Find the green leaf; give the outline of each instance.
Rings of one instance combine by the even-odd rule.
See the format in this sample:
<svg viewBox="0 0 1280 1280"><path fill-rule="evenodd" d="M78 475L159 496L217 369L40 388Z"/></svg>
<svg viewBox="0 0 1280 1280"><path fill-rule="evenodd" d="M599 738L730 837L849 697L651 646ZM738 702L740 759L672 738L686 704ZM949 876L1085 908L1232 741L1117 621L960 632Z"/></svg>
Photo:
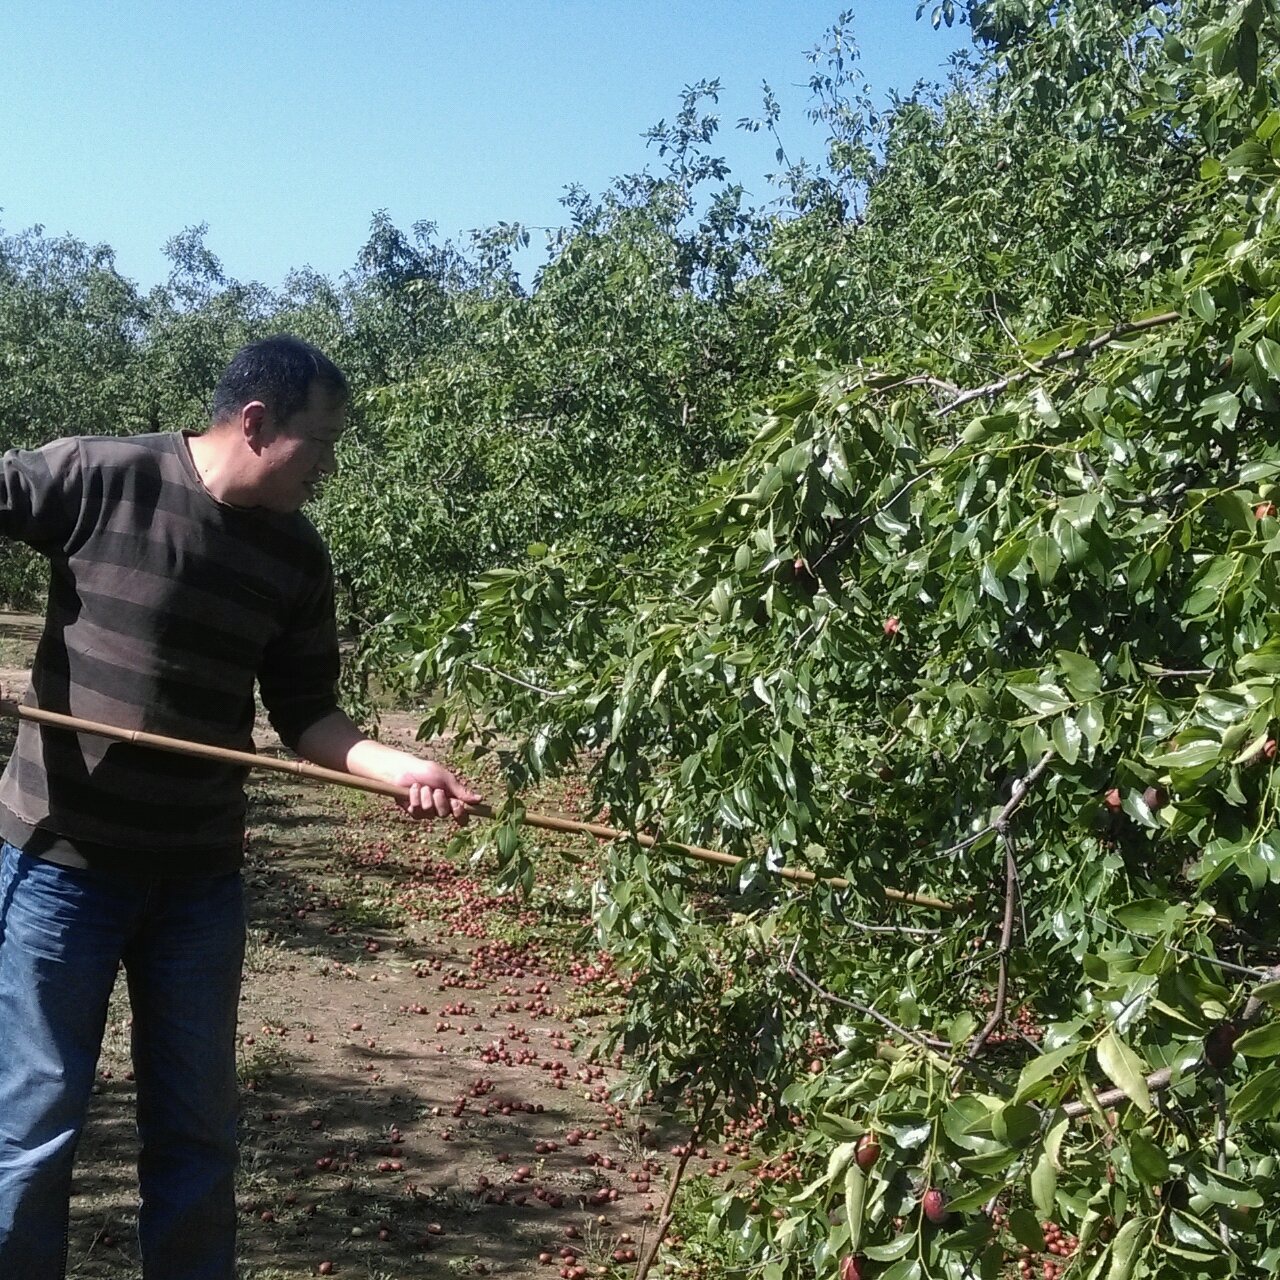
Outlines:
<svg viewBox="0 0 1280 1280"><path fill-rule="evenodd" d="M1249 742L1233 757L1232 763L1237 765L1253 761L1263 749L1270 736L1269 730L1265 730Z"/></svg>
<svg viewBox="0 0 1280 1280"><path fill-rule="evenodd" d="M1280 979L1273 979L1262 983L1252 989L1251 995L1261 1001L1273 1005L1280 1005Z"/></svg>
<svg viewBox="0 0 1280 1280"><path fill-rule="evenodd" d="M1080 1054L1082 1048L1076 1041L1031 1058L1021 1070L1014 1095L1016 1101L1028 1101L1044 1092L1035 1087L1050 1079L1064 1064Z"/></svg>
<svg viewBox="0 0 1280 1280"><path fill-rule="evenodd" d="M994 1137L1000 1142L1015 1148L1022 1148L1039 1129L1039 1113L1031 1106L1023 1103L1011 1102L1003 1107L992 1116L991 1126Z"/></svg>
<svg viewBox="0 0 1280 1280"><path fill-rule="evenodd" d="M1188 301L1192 311L1207 324L1211 324L1216 316L1216 304L1208 290L1201 286L1193 291Z"/></svg>
<svg viewBox="0 0 1280 1280"><path fill-rule="evenodd" d="M857 1145L857 1140L851 1140L837 1144L829 1155L826 1176L826 1181L833 1181L838 1178L853 1158Z"/></svg>
<svg viewBox="0 0 1280 1280"><path fill-rule="evenodd" d="M1151 1224L1147 1219L1132 1218L1122 1224L1111 1244L1108 1256L1110 1263L1105 1280L1130 1280L1151 1232Z"/></svg>
<svg viewBox="0 0 1280 1280"><path fill-rule="evenodd" d="M1163 1150L1158 1147L1143 1132L1139 1131L1129 1135L1128 1148L1135 1172L1141 1181L1149 1186L1162 1184L1169 1178L1170 1168L1168 1160Z"/></svg>
<svg viewBox="0 0 1280 1280"><path fill-rule="evenodd" d="M867 1246L864 1251L870 1259L882 1262L890 1262L902 1258L911 1251L917 1238L913 1232L905 1232L886 1244Z"/></svg>
<svg viewBox="0 0 1280 1280"><path fill-rule="evenodd" d="M1227 490L1215 495L1213 501L1215 507L1231 527L1243 531L1253 531L1255 520L1252 504L1237 490Z"/></svg>
<svg viewBox="0 0 1280 1280"><path fill-rule="evenodd" d="M1280 1019L1252 1029L1239 1036L1235 1043L1235 1051L1248 1057L1273 1057L1280 1053Z"/></svg>
<svg viewBox="0 0 1280 1280"><path fill-rule="evenodd" d="M1149 1113L1152 1109L1150 1094L1145 1078L1145 1068L1137 1054L1117 1037L1113 1030L1108 1030L1099 1043L1096 1051L1100 1067L1106 1076L1144 1113Z"/></svg>
<svg viewBox="0 0 1280 1280"><path fill-rule="evenodd" d="M1018 1206L1010 1212L1008 1222L1009 1230L1019 1243L1037 1252L1043 1250L1045 1243L1044 1232L1038 1220L1028 1209Z"/></svg>
<svg viewBox="0 0 1280 1280"><path fill-rule="evenodd" d="M1274 1117L1277 1098L1280 1094L1280 1066L1273 1066L1261 1072L1249 1080L1234 1093L1228 1105L1228 1113L1235 1122L1243 1124Z"/></svg>
<svg viewBox="0 0 1280 1280"><path fill-rule="evenodd" d="M1256 649L1242 656L1237 663L1237 670L1242 673L1256 673L1270 675L1280 674L1280 639L1272 639L1265 642Z"/></svg>
<svg viewBox="0 0 1280 1280"><path fill-rule="evenodd" d="M1028 547L1029 555L1034 569L1043 586L1048 586L1056 577L1062 563L1062 554L1054 538L1046 534L1039 534L1029 540Z"/></svg>
<svg viewBox="0 0 1280 1280"><path fill-rule="evenodd" d="M1244 1179L1229 1172L1212 1169L1202 1169L1189 1174L1188 1181L1193 1191L1203 1196L1211 1202L1234 1208L1260 1208L1264 1202L1261 1195L1254 1186Z"/></svg>
<svg viewBox="0 0 1280 1280"><path fill-rule="evenodd" d="M1054 720L1051 729L1051 739L1060 756L1067 765L1074 765L1078 759L1082 738L1081 730L1075 719L1069 715L1063 715Z"/></svg>
<svg viewBox="0 0 1280 1280"><path fill-rule="evenodd" d="M1270 154L1267 148L1257 141L1249 140L1236 147L1224 157L1222 162L1228 172L1237 173L1260 169L1269 164Z"/></svg>
<svg viewBox="0 0 1280 1280"><path fill-rule="evenodd" d="M1254 347L1254 353L1258 363L1272 379L1280 379L1280 345L1270 338L1265 336L1259 338Z"/></svg>
<svg viewBox="0 0 1280 1280"><path fill-rule="evenodd" d="M985 1205L1008 1185L1006 1179L987 1180L976 1188L948 1200L948 1207L951 1212L958 1215L967 1214Z"/></svg>
<svg viewBox="0 0 1280 1280"><path fill-rule="evenodd" d="M1040 384L1033 389L1031 396L1033 410L1035 414L1045 426L1051 430L1058 427L1060 423L1060 416L1048 394Z"/></svg>
<svg viewBox="0 0 1280 1280"><path fill-rule="evenodd" d="M1096 701L1089 701L1083 705L1077 713L1076 720L1088 744L1090 752L1097 748L1102 739L1105 728L1102 713Z"/></svg>
<svg viewBox="0 0 1280 1280"><path fill-rule="evenodd" d="M1057 1185L1057 1173L1051 1153L1046 1149L1041 1155L1032 1169L1031 1178L1032 1197L1037 1210L1046 1220L1054 1217Z"/></svg>
<svg viewBox="0 0 1280 1280"><path fill-rule="evenodd" d="M1133 901L1115 911L1115 918L1125 929L1145 937L1154 937L1181 923L1187 917L1187 908L1184 904L1171 902L1164 899L1154 897Z"/></svg>
<svg viewBox="0 0 1280 1280"><path fill-rule="evenodd" d="M1154 753L1146 757L1149 763L1160 767L1190 769L1215 761L1222 753L1222 743L1215 737L1205 737L1179 746L1165 752Z"/></svg>
<svg viewBox="0 0 1280 1280"><path fill-rule="evenodd" d="M854 1252L860 1249L863 1226L865 1194L866 1190L866 1175L855 1161L848 1166L845 1179L845 1199L846 1221L850 1231L850 1247Z"/></svg>
<svg viewBox="0 0 1280 1280"><path fill-rule="evenodd" d="M1009 684L1009 691L1040 717L1054 714L1064 711L1072 705L1072 701L1057 685L1046 683L1033 686Z"/></svg>
<svg viewBox="0 0 1280 1280"><path fill-rule="evenodd" d="M1236 32L1235 51L1236 70L1242 84L1248 89L1252 89L1257 82L1259 49L1257 32L1248 21L1241 23Z"/></svg>
<svg viewBox="0 0 1280 1280"><path fill-rule="evenodd" d="M1096 663L1085 655L1066 650L1057 650L1055 656L1058 665L1063 674L1064 682L1078 700L1100 692L1102 687L1101 673Z"/></svg>
<svg viewBox="0 0 1280 1280"><path fill-rule="evenodd" d="M881 1280L921 1280L923 1273L919 1259L913 1258L909 1259L904 1258L882 1273Z"/></svg>

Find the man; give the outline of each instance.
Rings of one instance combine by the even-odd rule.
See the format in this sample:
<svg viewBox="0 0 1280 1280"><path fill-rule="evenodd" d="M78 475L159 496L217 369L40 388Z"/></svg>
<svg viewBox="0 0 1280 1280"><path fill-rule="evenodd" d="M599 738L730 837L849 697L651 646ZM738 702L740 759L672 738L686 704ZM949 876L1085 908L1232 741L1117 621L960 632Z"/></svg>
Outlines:
<svg viewBox="0 0 1280 1280"><path fill-rule="evenodd" d="M141 1155L139 1237L146 1280L234 1280L235 1032L244 936L241 867L245 812L244 769L24 723L0 786L0 1276L7 1280L62 1280L72 1159L90 1096L110 992L121 961L128 974ZM20 539L49 557L50 599L28 700L50 711L241 749L251 749L255 680L274 727L287 745L317 764L410 787L407 812L461 818L478 798L443 767L365 738L336 705L338 662L330 566L324 544L300 509L334 465L349 393L342 373L318 351L295 338L278 337L251 344L236 355L218 385L207 433L71 439L0 456L0 535Z"/></svg>

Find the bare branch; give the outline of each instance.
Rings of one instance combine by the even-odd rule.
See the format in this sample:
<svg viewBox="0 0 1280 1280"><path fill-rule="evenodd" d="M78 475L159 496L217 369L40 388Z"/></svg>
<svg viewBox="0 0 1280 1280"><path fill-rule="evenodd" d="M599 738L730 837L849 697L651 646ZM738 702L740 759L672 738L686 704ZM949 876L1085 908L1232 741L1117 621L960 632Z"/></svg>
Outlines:
<svg viewBox="0 0 1280 1280"><path fill-rule="evenodd" d="M849 1008L878 1022L896 1035L920 1048L931 1051L950 1051L951 1043L932 1037L919 1036L896 1023L872 1007L838 995L821 987L789 960L785 971L827 1001Z"/></svg>
<svg viewBox="0 0 1280 1280"><path fill-rule="evenodd" d="M1255 994L1250 996L1235 1023L1238 1029L1243 1030L1261 1020L1267 1004ZM1145 1079L1149 1092L1158 1093L1168 1088L1173 1081L1173 1068L1165 1067L1149 1074ZM1127 1095L1118 1087L1094 1095L1096 1102L1103 1107L1116 1105L1127 1100ZM1076 1119L1091 1113L1091 1107L1083 1102L1070 1102L1063 1106L1063 1112L1069 1119ZM1185 1079L1205 1069L1207 1063L1202 1056L1183 1070L1180 1079ZM1280 981L1280 964L1264 971L1264 982Z"/></svg>
<svg viewBox="0 0 1280 1280"><path fill-rule="evenodd" d="M940 852L937 856L943 857L960 852L969 847L993 832L1001 831L1007 823L1009 818L1023 802L1031 787L1039 778L1055 755L1054 749L1049 748L1025 778L1015 781L1011 798L992 822L975 834Z"/></svg>
<svg viewBox="0 0 1280 1280"><path fill-rule="evenodd" d="M1217 1113L1215 1138L1217 1151L1216 1167L1220 1173L1226 1173L1228 1168L1227 1135L1228 1124L1226 1086L1220 1078L1215 1084L1215 1104ZM1225 1216L1219 1215L1219 1234L1223 1245L1229 1248L1231 1243L1229 1226Z"/></svg>
<svg viewBox="0 0 1280 1280"><path fill-rule="evenodd" d="M684 1146L673 1174L654 1230L654 1234L637 1267L635 1280L645 1280L656 1258L657 1253L674 1217L673 1206L677 1191L690 1159L703 1133L706 1121L719 1095L717 1090L708 1095L701 1113L696 1118L691 1128L689 1140Z"/></svg>
<svg viewBox="0 0 1280 1280"><path fill-rule="evenodd" d="M953 397L963 394L962 389L950 381L929 374L917 374L898 379L879 385L869 385L869 389L879 394L910 387L921 386L934 390L945 392ZM871 373L868 377L868 382L880 377L888 377L892 375Z"/></svg>
<svg viewBox="0 0 1280 1280"><path fill-rule="evenodd" d="M529 682L505 672L490 667L480 663L471 662L467 664L471 669L500 678L518 686L546 697L555 698L566 696L566 691L548 689Z"/></svg>
<svg viewBox="0 0 1280 1280"><path fill-rule="evenodd" d="M968 1064L976 1058L988 1038L1004 1020L1007 1002L1009 957L1012 946L1015 903L1019 896L1019 883L1014 844L1011 837L1001 824L999 829L1005 845L1006 877L1006 890L999 951L999 969L996 995L992 1012L985 1025L971 1040L965 1059L960 1065L951 1082L952 1090L956 1088Z"/></svg>
<svg viewBox="0 0 1280 1280"><path fill-rule="evenodd" d="M943 929L892 925L875 925L855 920L845 919L841 923L846 926L862 932L874 934L896 934L920 937L942 935L949 931Z"/></svg>
<svg viewBox="0 0 1280 1280"><path fill-rule="evenodd" d="M1169 1087L1173 1073L1172 1068L1163 1068L1145 1077L1149 1092L1160 1092ZM1128 1097L1122 1089L1116 1087L1095 1094L1094 1099L1099 1106L1104 1108L1114 1106L1127 1101ZM1092 1113L1092 1109L1086 1102L1068 1102L1061 1108L1068 1118L1075 1119ZM1203 1062L1196 1062L1183 1072L1183 1079L1203 1068Z"/></svg>
<svg viewBox="0 0 1280 1280"><path fill-rule="evenodd" d="M1117 339L1174 322L1182 318L1179 312L1171 311L1137 321L1125 322L1104 333L1065 351L1055 353L1033 363L1025 369L979 387L964 391L950 403L938 410L939 417L944 417L966 404L983 397L994 397L1035 375L1065 362L1090 356Z"/></svg>

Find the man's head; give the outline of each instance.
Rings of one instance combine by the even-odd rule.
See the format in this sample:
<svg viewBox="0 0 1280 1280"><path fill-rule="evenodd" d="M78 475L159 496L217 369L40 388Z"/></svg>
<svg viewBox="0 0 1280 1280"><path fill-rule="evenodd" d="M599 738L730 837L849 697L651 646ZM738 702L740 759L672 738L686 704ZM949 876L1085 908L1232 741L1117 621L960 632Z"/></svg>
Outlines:
<svg viewBox="0 0 1280 1280"><path fill-rule="evenodd" d="M216 426L235 418L246 404L259 400L278 425L285 425L307 406L313 387L333 409L344 410L351 396L346 379L338 367L313 345L290 335L277 335L247 344L236 353L215 388L211 408L211 421Z"/></svg>
<svg viewBox="0 0 1280 1280"><path fill-rule="evenodd" d="M310 498L321 480L336 470L335 447L344 425L350 391L343 373L314 346L292 336L280 335L248 344L236 353L215 389L211 410L212 424L208 437L238 461L233 470L236 480L234 490L241 501L281 511L294 511Z"/></svg>

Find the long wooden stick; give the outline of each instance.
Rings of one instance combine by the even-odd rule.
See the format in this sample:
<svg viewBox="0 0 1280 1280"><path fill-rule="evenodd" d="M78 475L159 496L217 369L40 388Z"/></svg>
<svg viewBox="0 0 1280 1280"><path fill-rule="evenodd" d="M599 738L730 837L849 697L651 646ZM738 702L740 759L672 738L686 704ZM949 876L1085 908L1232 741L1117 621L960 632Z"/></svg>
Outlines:
<svg viewBox="0 0 1280 1280"><path fill-rule="evenodd" d="M399 799L407 799L409 788L315 765L305 761L280 759L101 723L0 699L0 717L15 718L49 726L154 748L166 752L227 763L253 769L279 772ZM660 839L642 832L632 833L601 824L525 811L522 820L530 826L550 831L590 835L601 840L633 839L647 849L660 844L696 860L727 866L738 866L745 859L719 851ZM879 890L887 900L945 911L955 910L953 904L932 896L883 887ZM837 888L849 888L851 881L838 877L821 877L805 869L783 867L770 870L784 878L803 883L821 883ZM501 816L492 806L482 802L470 806L471 813L484 819Z"/></svg>

